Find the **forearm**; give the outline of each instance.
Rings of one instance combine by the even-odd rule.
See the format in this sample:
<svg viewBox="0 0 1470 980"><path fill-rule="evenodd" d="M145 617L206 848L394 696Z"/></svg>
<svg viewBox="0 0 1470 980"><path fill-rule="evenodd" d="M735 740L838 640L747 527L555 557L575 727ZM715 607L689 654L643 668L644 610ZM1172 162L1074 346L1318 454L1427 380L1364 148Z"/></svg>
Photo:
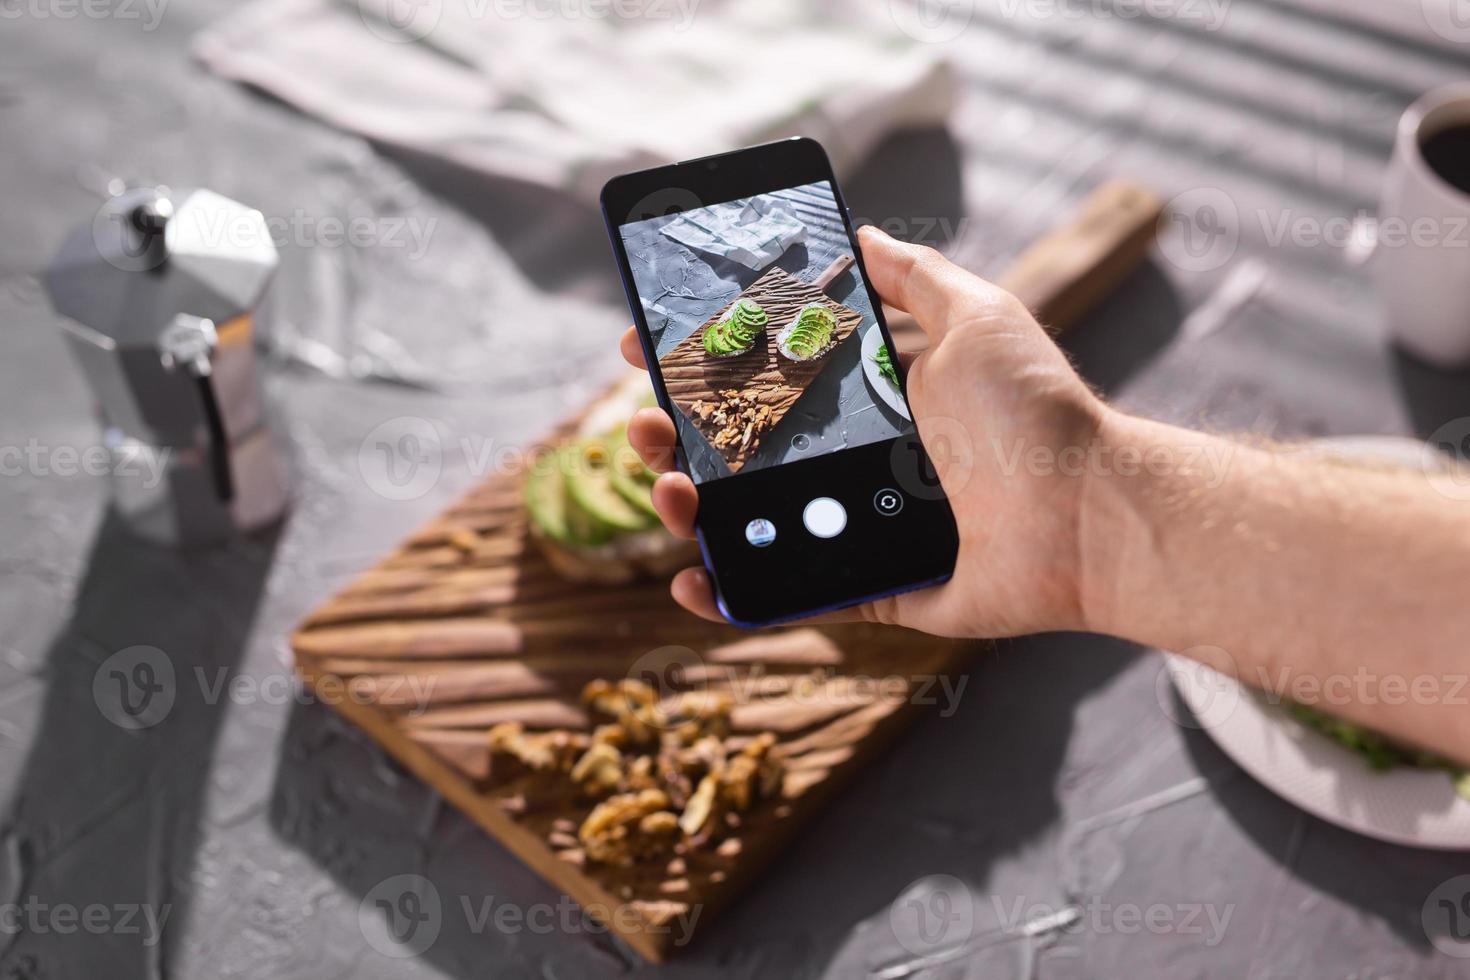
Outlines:
<svg viewBox="0 0 1470 980"><path fill-rule="evenodd" d="M1421 472L1384 472L1237 445L1208 436L1109 412L1100 437L1111 464L1091 467L1080 518L1081 590L1090 628L1195 656L1253 685L1325 708L1394 736L1470 761L1470 602L1470 504L1439 494Z"/></svg>

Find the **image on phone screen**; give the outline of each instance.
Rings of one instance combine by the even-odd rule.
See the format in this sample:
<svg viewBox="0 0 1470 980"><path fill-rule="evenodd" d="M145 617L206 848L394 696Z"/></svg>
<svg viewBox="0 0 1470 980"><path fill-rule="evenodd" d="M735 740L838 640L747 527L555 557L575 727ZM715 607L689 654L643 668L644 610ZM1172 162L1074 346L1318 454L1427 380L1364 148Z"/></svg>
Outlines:
<svg viewBox="0 0 1470 980"><path fill-rule="evenodd" d="M913 432L896 367L876 323L872 305L829 181L822 181L622 225L619 229L687 457L690 474L697 484L894 438Z"/></svg>

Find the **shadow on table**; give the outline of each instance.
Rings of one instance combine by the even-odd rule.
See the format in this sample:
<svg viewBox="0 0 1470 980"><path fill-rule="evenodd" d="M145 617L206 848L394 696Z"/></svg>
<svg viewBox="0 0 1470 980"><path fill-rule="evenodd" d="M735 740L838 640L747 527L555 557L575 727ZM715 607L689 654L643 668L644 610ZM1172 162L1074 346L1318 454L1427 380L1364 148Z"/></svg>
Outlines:
<svg viewBox="0 0 1470 980"><path fill-rule="evenodd" d="M193 864L200 807L224 710L214 682L239 663L277 542L273 533L212 551L184 552L161 549L139 541L110 513L101 524L67 624L56 636L46 657L46 697L27 762L15 788L13 807L0 820L0 847L10 844L14 878L0 901L94 906L143 908L103 929L26 928L0 942L0 973L7 977L158 977L167 975L174 943L188 914L188 881Z"/></svg>
<svg viewBox="0 0 1470 980"><path fill-rule="evenodd" d="M1237 778L1213 784L1211 795L1241 830L1288 873L1387 926L1405 944L1423 952L1432 948L1420 920L1423 903L1435 888L1450 877L1470 872L1470 855L1387 844L1338 827L1302 811L1252 778ZM1234 771L1238 768L1202 729L1185 729L1185 746L1198 772ZM1175 710L1187 718L1189 710L1175 690Z"/></svg>
<svg viewBox="0 0 1470 980"><path fill-rule="evenodd" d="M1179 295L1166 275L1153 260L1144 264L1083 320L1060 337L1059 342L1072 358L1082 376L1105 396L1113 396L1133 376L1175 339L1185 314Z"/></svg>
<svg viewBox="0 0 1470 980"><path fill-rule="evenodd" d="M419 875L414 887L435 897L441 910L437 939L420 955L437 969L453 977L586 976L622 971L665 978L723 975L730 971L773 976L817 975L871 936L864 923L886 923L886 909L914 881L938 873L981 882L995 858L1019 849L1052 826L1058 815L1053 783L1070 738L1074 705L1132 659L1132 650L1122 643L1061 634L1027 639L980 655L946 718L944 697L806 827L775 866L716 920L698 925L699 940L664 967L649 967L585 922L560 893L386 757L371 739L322 706L297 707L288 726L271 809L271 825L286 842L301 849L363 902L368 918L387 922L402 891L398 876ZM509 904L525 914L544 908L559 924L550 930L500 929L483 914ZM396 890L384 907L385 886Z"/></svg>

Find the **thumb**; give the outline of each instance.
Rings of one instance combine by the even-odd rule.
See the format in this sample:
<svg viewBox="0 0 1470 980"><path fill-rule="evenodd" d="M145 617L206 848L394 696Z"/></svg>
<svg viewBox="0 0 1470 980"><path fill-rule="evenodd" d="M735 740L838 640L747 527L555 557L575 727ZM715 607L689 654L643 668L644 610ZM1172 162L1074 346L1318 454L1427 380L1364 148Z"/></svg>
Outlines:
<svg viewBox="0 0 1470 980"><path fill-rule="evenodd" d="M954 294L968 286L974 277L947 260L932 248L900 242L874 226L864 226L857 231L865 272L882 300L888 305L912 315L932 344L946 331Z"/></svg>

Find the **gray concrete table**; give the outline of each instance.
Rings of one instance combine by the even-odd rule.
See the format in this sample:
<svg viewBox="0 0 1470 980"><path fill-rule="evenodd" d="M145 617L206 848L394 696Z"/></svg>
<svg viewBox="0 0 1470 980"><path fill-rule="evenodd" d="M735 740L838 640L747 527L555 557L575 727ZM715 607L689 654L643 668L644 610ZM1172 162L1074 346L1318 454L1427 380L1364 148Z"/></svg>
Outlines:
<svg viewBox="0 0 1470 980"><path fill-rule="evenodd" d="M1470 870L1470 858L1383 845L1321 823L1273 797L1177 716L1156 655L1099 637L1057 634L1010 642L980 657L956 706L925 718L798 840L790 856L670 968L648 969L563 910L564 900L351 729L292 689L285 633L310 606L620 370L611 345L625 317L596 214L549 193L484 183L422 158L391 157L258 96L202 76L186 55L190 35L235 6L225 0L174 0L152 24L143 5L76 6L44 0L0 7L0 447L38 449L0 482L0 975L8 978L319 977L848 976L916 965L893 929L924 882L958 883L970 899L968 956L927 970L930 976L1458 976L1470 971L1429 944L1420 909L1438 883ZM1275 232L1372 208L1397 113L1421 89L1464 73L1467 59L1431 31L1381 37L1320 3L1237 0L1163 18L1151 4L974 4L949 47L965 93L950 131L909 134L889 141L845 187L856 215L936 245L991 273L1105 176L1130 175L1171 194L1221 194L1228 203L1224 251L1203 262L1171 231L1155 262L1066 341L1086 376L1132 409L1191 424L1279 437L1368 432L1425 435L1470 411L1470 379L1423 368L1389 348L1368 278L1351 252ZM220 552L179 555L135 544L107 514L105 480L68 473L61 450L97 444L88 398L34 278L72 222L87 219L109 174L209 186L262 208L284 237L267 393L300 480L294 512L279 532ZM138 643L162 649L176 670L176 705L163 723L140 733L118 730L101 717L90 692L100 662ZM363 477L358 453L376 426L405 417L432 419L441 437L432 489L411 501L392 501ZM418 956L394 960L368 942L383 881L420 874L442 900L437 940ZM995 932L1056 914L1071 925L1023 942ZM495 927L500 907L549 913L556 927ZM365 244L330 232L361 216L382 240ZM388 220L412 218L418 237L394 236ZM520 343L530 322L545 343Z"/></svg>

